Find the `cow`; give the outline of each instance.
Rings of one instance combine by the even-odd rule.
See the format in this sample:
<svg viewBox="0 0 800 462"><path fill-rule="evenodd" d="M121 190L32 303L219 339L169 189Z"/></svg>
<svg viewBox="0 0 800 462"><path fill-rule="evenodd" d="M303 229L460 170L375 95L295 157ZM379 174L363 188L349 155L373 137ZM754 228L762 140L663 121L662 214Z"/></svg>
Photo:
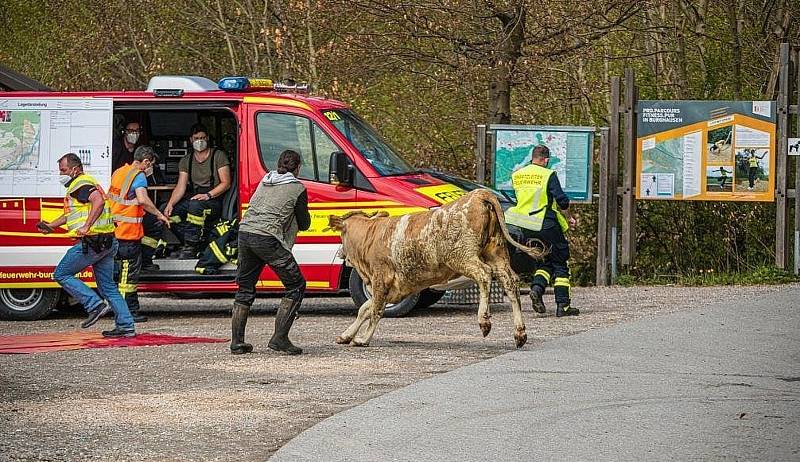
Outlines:
<svg viewBox="0 0 800 462"><path fill-rule="evenodd" d="M535 258L540 259L546 254L545 250L519 244L511 238L505 225L503 211L496 196L489 190L477 189L437 209L400 216L389 217L384 211L371 216L361 211L351 211L341 216L329 215L329 228L341 232L343 259L357 271L367 285L373 297L360 306L356 320L335 340L340 344L368 346L387 303L396 303L408 296L432 286L450 281L462 275L476 282L480 292L478 322L484 337L490 333L489 292L493 276L498 279L512 305L515 343L518 349L527 342L526 328L522 317L517 275L511 269L506 241ZM361 327L368 318L370 324L362 331Z"/></svg>

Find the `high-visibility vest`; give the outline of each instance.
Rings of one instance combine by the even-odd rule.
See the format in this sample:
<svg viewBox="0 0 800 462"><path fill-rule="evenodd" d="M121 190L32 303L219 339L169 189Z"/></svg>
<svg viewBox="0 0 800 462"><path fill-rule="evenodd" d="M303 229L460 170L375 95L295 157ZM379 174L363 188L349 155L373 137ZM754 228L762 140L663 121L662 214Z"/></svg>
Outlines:
<svg viewBox="0 0 800 462"><path fill-rule="evenodd" d="M88 234L91 235L104 234L114 232L114 226L105 193L97 181L89 175L83 173L72 180L67 189L64 201L64 213L66 216L66 226L69 231L73 232L84 225L88 219L91 208L91 202L83 203L72 197L71 194L84 186L94 186L104 199L104 204L103 209L100 215L90 228Z"/></svg>
<svg viewBox="0 0 800 462"><path fill-rule="evenodd" d="M752 156L748 159L749 163L749 167L752 168L758 167L758 159L754 156Z"/></svg>
<svg viewBox="0 0 800 462"><path fill-rule="evenodd" d="M125 240L140 240L144 235L142 221L145 213L143 208L136 199L127 199L134 179L141 171L130 164L126 164L115 171L112 176L111 183L108 196L111 203L111 211L113 219L116 225L115 235L118 239Z"/></svg>
<svg viewBox="0 0 800 462"><path fill-rule="evenodd" d="M518 203L505 212L505 219L506 223L534 231L541 231L549 204L554 212L563 231L568 230L568 223L559 210L556 203L548 197L547 186L551 175L555 175L555 171L545 168L534 163L516 171L512 175L512 183Z"/></svg>

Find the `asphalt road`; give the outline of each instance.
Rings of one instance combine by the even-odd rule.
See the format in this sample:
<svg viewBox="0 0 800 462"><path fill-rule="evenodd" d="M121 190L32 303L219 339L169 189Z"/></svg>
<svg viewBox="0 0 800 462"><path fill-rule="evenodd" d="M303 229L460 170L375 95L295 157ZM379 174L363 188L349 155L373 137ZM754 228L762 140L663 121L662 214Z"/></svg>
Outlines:
<svg viewBox="0 0 800 462"><path fill-rule="evenodd" d="M717 305L548 341L540 347L518 351L442 374L387 394L330 417L292 439L272 457L272 461L358 461L611 460L800 460L800 310L796 309L800 288L791 285L779 291L750 298L721 299Z"/></svg>

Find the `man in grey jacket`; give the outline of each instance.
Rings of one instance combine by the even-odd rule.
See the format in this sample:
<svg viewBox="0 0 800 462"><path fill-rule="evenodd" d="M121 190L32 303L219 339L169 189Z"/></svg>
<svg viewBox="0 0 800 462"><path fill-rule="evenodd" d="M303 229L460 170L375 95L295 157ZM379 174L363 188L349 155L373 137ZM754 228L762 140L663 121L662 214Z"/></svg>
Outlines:
<svg viewBox="0 0 800 462"><path fill-rule="evenodd" d="M306 282L291 252L298 230L308 230L311 221L308 209L308 199L305 187L297 178L301 165L301 157L296 151L286 150L280 154L276 170L270 172L262 179L250 200L250 206L239 225L237 290L232 316L232 338L230 348L233 354L251 353L254 347L244 341L245 329L248 315L256 294L256 284L266 264L277 274L287 291L279 306L275 320L275 331L267 346L271 349L294 355L301 354L302 349L292 344L288 335L304 296Z"/></svg>

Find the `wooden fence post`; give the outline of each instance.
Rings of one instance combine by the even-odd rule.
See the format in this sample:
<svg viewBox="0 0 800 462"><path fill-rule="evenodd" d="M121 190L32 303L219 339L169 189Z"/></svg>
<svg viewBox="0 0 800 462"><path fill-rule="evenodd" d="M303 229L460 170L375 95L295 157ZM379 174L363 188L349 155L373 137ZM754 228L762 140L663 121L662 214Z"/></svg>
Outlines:
<svg viewBox="0 0 800 462"><path fill-rule="evenodd" d="M775 251L775 266L781 269L786 269L787 264L786 240L788 232L788 223L787 219L788 203L786 191L787 185L787 176L788 122L789 62L789 43L782 43L780 48L779 89L777 105L777 126L776 179L775 189L776 203L776 228Z"/></svg>
<svg viewBox="0 0 800 462"><path fill-rule="evenodd" d="M611 191L609 184L609 169L612 159L608 149L609 143L609 128L601 128L599 164L599 190L598 213L597 249L596 272L596 286L606 286L610 284L609 271L610 226L609 217L609 207L611 200L611 195L616 195L616 191Z"/></svg>
<svg viewBox="0 0 800 462"><path fill-rule="evenodd" d="M635 223L636 206L635 202L636 168L636 104L637 94L633 69L627 68L625 72L625 86L624 103L625 125L623 157L624 157L622 209L622 251L621 260L623 266L631 266L634 262L636 250Z"/></svg>
<svg viewBox="0 0 800 462"><path fill-rule="evenodd" d="M486 125L477 125L476 134L476 182L479 184L485 184L486 174Z"/></svg>

